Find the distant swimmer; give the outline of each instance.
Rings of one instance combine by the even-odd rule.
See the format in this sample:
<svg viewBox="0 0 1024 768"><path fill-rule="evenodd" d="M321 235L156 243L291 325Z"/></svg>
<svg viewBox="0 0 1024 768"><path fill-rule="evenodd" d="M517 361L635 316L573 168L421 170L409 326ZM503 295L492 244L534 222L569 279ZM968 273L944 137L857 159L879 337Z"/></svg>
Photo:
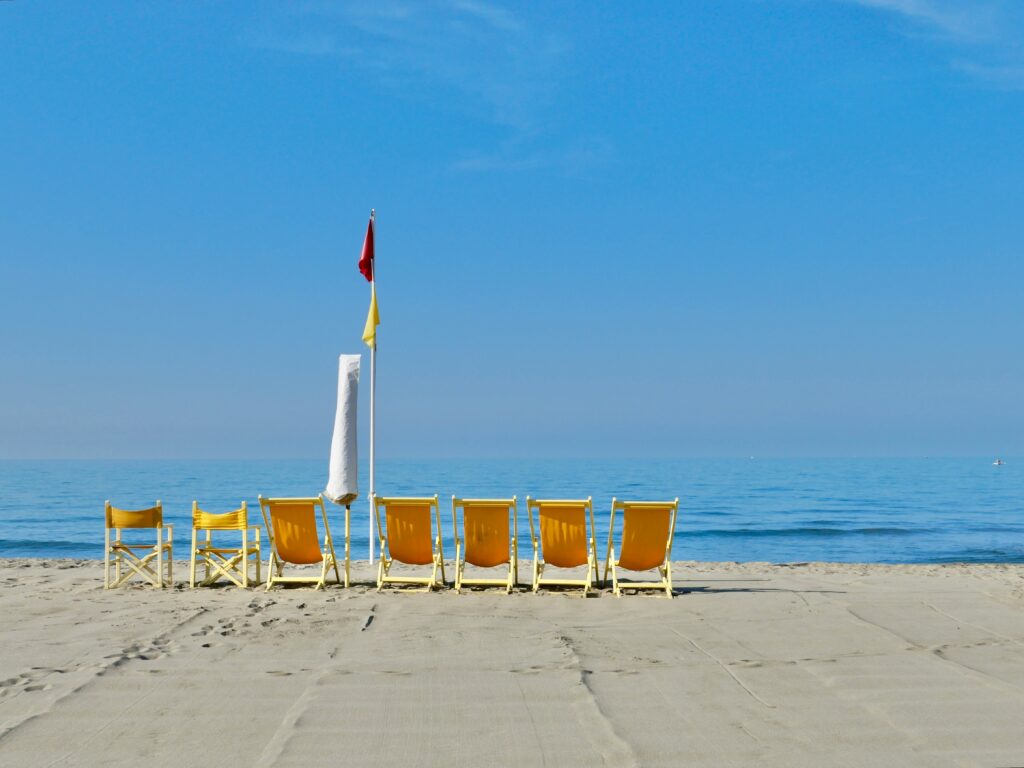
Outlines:
<svg viewBox="0 0 1024 768"><path fill-rule="evenodd" d="M1001 466L1005 464L1005 463L1001 458L997 458L993 463L993 466Z"/></svg>

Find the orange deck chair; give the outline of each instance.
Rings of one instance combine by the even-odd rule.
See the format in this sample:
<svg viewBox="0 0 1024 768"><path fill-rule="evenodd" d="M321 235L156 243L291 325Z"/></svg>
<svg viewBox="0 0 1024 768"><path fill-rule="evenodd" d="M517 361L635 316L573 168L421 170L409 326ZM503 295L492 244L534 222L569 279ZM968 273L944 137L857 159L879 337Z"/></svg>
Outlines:
<svg viewBox="0 0 1024 768"><path fill-rule="evenodd" d="M460 592L463 585L504 585L507 593L511 592L518 580L517 516L517 500L515 496L509 499L460 499L452 496L453 535L455 539L456 561L455 591ZM465 578L464 573L466 563L483 568L507 566L508 572L506 578ZM462 509L462 525L460 528L457 513Z"/></svg>
<svg viewBox="0 0 1024 768"><path fill-rule="evenodd" d="M326 585L329 571L333 569L336 578L330 583L341 583L332 539L322 496L298 498L265 498L260 495L259 499L270 545L266 590L270 589L275 583L313 583L318 590ZM321 564L321 570L318 576L282 576L285 563L297 565ZM320 543L317 525L317 510L318 506L323 523L324 535L322 548ZM348 586L348 562L346 558L345 586Z"/></svg>
<svg viewBox="0 0 1024 768"><path fill-rule="evenodd" d="M588 594L597 576L597 559L592 497L582 500L536 500L528 497L527 502L534 554L533 587L534 593L543 585L583 586L584 595ZM548 565L560 568L574 568L586 565L586 575L584 579L554 579L544 578L544 571ZM533 517L533 510L537 511L540 535L539 540Z"/></svg>
<svg viewBox="0 0 1024 768"><path fill-rule="evenodd" d="M445 578L438 496L428 497L381 497L374 495L373 500L380 547L377 584L378 592L387 584L402 584L423 585L426 591L432 590L437 584L437 572L441 572L441 587L445 582ZM429 577L397 575L389 573L395 561L411 565L432 565L432 571ZM432 516L436 526L436 534L432 529ZM380 518L382 508L384 512L384 519Z"/></svg>
<svg viewBox="0 0 1024 768"><path fill-rule="evenodd" d="M209 513L199 508L198 502L194 500L192 514L192 534L190 568L190 588L196 587L196 565L202 565L205 574L200 586L210 586L222 576L243 589L250 585L249 570L250 563L255 564L255 583L260 583L260 526L248 524L247 502L243 500L237 510L220 514ZM241 536L240 546L214 546L213 531L232 531ZM254 532L254 538L250 538L250 531Z"/></svg>
<svg viewBox="0 0 1024 768"><path fill-rule="evenodd" d="M121 586L136 575L156 588L172 585L173 561L173 525L163 525L162 514L162 503L158 500L152 508L137 510L124 510L112 506L109 500L105 502L105 533L104 588L109 589ZM156 530L155 543L127 543L122 540L122 530L143 529ZM111 564L114 568L114 579L110 579ZM128 571L123 573L122 565L129 567ZM111 541L112 530L115 537ZM155 572L152 564L155 559Z"/></svg>
<svg viewBox="0 0 1024 768"><path fill-rule="evenodd" d="M613 499L608 532L608 553L604 573L604 581L611 570L614 596L621 596L621 589L651 589L664 590L670 599L673 595L671 569L671 552L675 529L679 500L660 502L656 501L638 502ZM617 572L619 568L635 572L656 570L661 578L656 581L619 583ZM616 561L614 545L616 511L622 511L622 532L619 556Z"/></svg>

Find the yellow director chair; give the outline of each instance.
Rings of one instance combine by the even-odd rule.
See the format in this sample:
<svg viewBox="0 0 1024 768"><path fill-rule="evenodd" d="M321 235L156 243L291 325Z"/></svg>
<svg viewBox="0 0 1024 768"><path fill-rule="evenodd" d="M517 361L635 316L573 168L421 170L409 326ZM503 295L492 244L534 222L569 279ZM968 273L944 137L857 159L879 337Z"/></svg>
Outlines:
<svg viewBox="0 0 1024 768"><path fill-rule="evenodd" d="M192 520L192 543L190 565L190 587L195 588L197 563L204 567L204 577L200 586L209 586L219 578L224 577L239 587L249 587L249 570L250 560L254 562L256 571L255 582L260 583L260 526L248 524L246 501L242 501L239 509L221 514L214 514L199 509L197 501L193 501ZM213 531L233 531L241 534L241 546L214 546ZM254 531L254 539L249 538L249 531Z"/></svg>
<svg viewBox="0 0 1024 768"><path fill-rule="evenodd" d="M268 560L266 590L270 589L275 583L313 583L318 590L326 585L328 572L333 568L335 575L334 583L341 583L332 539L322 496L303 498L266 498L258 496L266 527L271 552ZM319 576L282 576L285 563L297 565L322 564ZM317 526L316 508L319 507L324 529L323 544L321 548ZM346 559L345 586L348 586L348 563Z"/></svg>
<svg viewBox="0 0 1024 768"><path fill-rule="evenodd" d="M173 525L163 525L161 501L157 501L154 507L140 510L124 510L112 506L109 500L105 502L105 532L104 587L109 589L121 586L134 576L138 576L145 581L155 587L169 586L172 582L173 560ZM122 531L130 529L153 529L156 534L155 544L145 543L126 543L122 541ZM114 580L110 577L111 565L114 565ZM123 573L122 566L127 566L128 570ZM111 541L111 531L115 533ZM152 564L155 559L155 572Z"/></svg>
<svg viewBox="0 0 1024 768"><path fill-rule="evenodd" d="M586 596L597 577L597 559L592 497L582 500L537 500L527 497L527 501L534 555L533 582L533 591L537 592L542 585L582 586ZM544 571L547 566L562 568L574 568L586 565L586 575L584 579L555 579L543 578ZM538 538L533 516L533 510L537 511L540 534Z"/></svg>
<svg viewBox="0 0 1024 768"><path fill-rule="evenodd" d="M445 582L445 578L438 496L417 498L405 497L379 497L374 495L373 500L380 546L377 586L379 592L385 584L404 584L423 585L426 591L431 591L437 584L437 573L440 568L442 587ZM430 577L391 575L390 570L395 561L411 565L433 565ZM436 536L432 529L432 511L436 527ZM384 521L381 517L382 507L384 511Z"/></svg>
<svg viewBox="0 0 1024 768"><path fill-rule="evenodd" d="M651 589L664 590L669 598L673 597L671 570L671 552L679 503L679 499L663 502L642 502L620 501L613 498L608 533L608 553L604 573L604 581L611 570L614 596L621 596L621 589ZM619 583L617 568L638 572L656 570L661 578L656 581ZM622 512L622 535L619 556L616 561L614 548L615 518L617 510Z"/></svg>
<svg viewBox="0 0 1024 768"><path fill-rule="evenodd" d="M504 585L507 593L511 592L518 580L517 515L517 501L515 496L509 499L460 499L452 497L453 534L455 539L455 591L460 592L463 585ZM488 568L507 565L508 571L506 578L465 578L464 571L466 563L479 567ZM457 512L462 509L462 534L461 538Z"/></svg>

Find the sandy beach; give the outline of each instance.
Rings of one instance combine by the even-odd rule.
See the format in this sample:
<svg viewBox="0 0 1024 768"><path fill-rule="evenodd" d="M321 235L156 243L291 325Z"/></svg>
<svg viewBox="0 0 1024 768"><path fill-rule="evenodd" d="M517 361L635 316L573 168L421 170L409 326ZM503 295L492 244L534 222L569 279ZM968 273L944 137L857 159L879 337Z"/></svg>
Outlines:
<svg viewBox="0 0 1024 768"><path fill-rule="evenodd" d="M200 588L102 590L100 562L0 560L0 762L3 766L126 765L186 766L206 762L251 766L328 764L624 766L1024 766L1024 566L767 565L678 563L676 600L647 595L581 597L565 593L379 594L368 585L372 571L363 562L352 570L359 584L347 590Z"/></svg>

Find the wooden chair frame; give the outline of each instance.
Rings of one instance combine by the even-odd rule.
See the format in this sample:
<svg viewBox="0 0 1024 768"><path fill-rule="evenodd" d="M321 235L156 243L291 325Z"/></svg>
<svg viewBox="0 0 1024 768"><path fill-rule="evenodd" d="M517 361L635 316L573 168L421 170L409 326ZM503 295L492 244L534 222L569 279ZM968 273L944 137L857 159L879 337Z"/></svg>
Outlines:
<svg viewBox="0 0 1024 768"><path fill-rule="evenodd" d="M260 495L258 498L265 524L270 547L267 569L266 590L269 591L273 585L287 583L314 584L314 590L318 590L330 583L341 584L342 580L339 572L331 534L322 495L314 497L266 498ZM272 523L273 517L272 512L268 517L268 512L275 503L310 503L315 507L319 506L325 532L323 544L321 548L322 564L320 576L282 576L285 561L277 552L276 539ZM345 538L346 542L346 555L344 587L349 585L348 545L350 508L346 504ZM333 568L336 578L329 582L327 578L328 571Z"/></svg>
<svg viewBox="0 0 1024 768"><path fill-rule="evenodd" d="M162 504L159 499L152 508L141 510L124 510L115 508L108 499L105 504L104 589L111 589L122 586L135 575L158 589L173 584L173 525L164 525L162 519ZM122 530L149 529L156 531L156 541L154 545L144 544L127 544L122 541ZM124 522L135 523L131 518L136 518L140 524L123 524ZM114 568L114 577L111 581L111 564ZM127 566L128 571L122 574L122 566ZM122 523L119 527L115 527L118 521ZM111 542L111 531L115 532ZM155 559L155 572L152 566Z"/></svg>
<svg viewBox="0 0 1024 768"><path fill-rule="evenodd" d="M440 569L442 588L446 585L439 505L437 493L432 497L381 497L374 494L372 498L377 528L380 550L380 556L378 562L377 590L381 591L386 584L407 585L422 585L427 593L438 585L437 574ZM381 508L386 508L390 506L419 505L428 504L433 508L436 533L433 549L432 570L430 577L418 577L389 574L393 561L390 552L386 527L382 526Z"/></svg>
<svg viewBox="0 0 1024 768"><path fill-rule="evenodd" d="M622 501L613 497L608 532L608 552L605 565L603 580L607 583L609 571L611 572L613 594L620 598L622 588L641 590L645 589L664 590L668 598L673 598L673 590L671 570L671 553L675 532L679 501L678 497L671 501L662 502L654 501ZM661 579L654 581L642 582L630 581L620 585L617 571L620 566L615 557L614 540L616 511L623 511L623 525L625 525L625 512L630 509L645 509L671 509L671 516L663 563L656 567Z"/></svg>
<svg viewBox="0 0 1024 768"><path fill-rule="evenodd" d="M454 587L456 593L460 593L463 585L474 586L505 586L507 594L510 594L518 582L518 509L516 496L506 499L461 499L452 496L453 533L455 546L455 565L456 571ZM466 563L462 546L465 535L465 517L466 509L475 505L507 506L509 510L510 533L508 573L505 578L476 578L468 579L463 575ZM462 528L463 536L460 537L457 510L462 509Z"/></svg>
<svg viewBox="0 0 1024 768"><path fill-rule="evenodd" d="M588 594L597 579L597 563L595 529L592 498L565 500L545 500L533 499L528 496L527 503L534 557L533 568L533 592L538 592L540 587L545 585L560 586L582 586L584 597ZM583 505L585 509L585 524L589 521L589 534L587 543L588 557L586 568L586 577L582 579L570 579L544 578L545 565L538 530L545 505L549 506L562 505ZM534 524L533 512L536 508L538 517L537 528Z"/></svg>
<svg viewBox="0 0 1024 768"><path fill-rule="evenodd" d="M190 567L190 588L195 588L197 564L201 564L205 570L201 586L210 586L219 578L224 577L240 588L246 588L250 585L249 572L250 559L254 561L256 573L254 583L261 583L261 554L260 525L248 525L247 502L243 500L238 510L222 514L203 513L194 499ZM241 547L217 547L213 546L212 533L216 531L233 531L241 534ZM254 540L249 539L249 531L255 532ZM213 526L205 527L203 522L213 522ZM205 539L199 540L204 531Z"/></svg>

